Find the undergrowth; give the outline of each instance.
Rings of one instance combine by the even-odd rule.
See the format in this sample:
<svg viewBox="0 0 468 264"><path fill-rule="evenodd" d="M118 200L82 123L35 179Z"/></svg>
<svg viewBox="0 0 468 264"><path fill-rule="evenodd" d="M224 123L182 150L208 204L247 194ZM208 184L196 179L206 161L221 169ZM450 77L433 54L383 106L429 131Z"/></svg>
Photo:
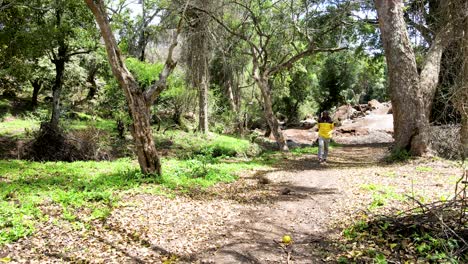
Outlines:
<svg viewBox="0 0 468 264"><path fill-rule="evenodd" d="M185 159L192 159L200 155L215 157L253 157L261 154L262 150L257 144L251 143L247 140L224 135L212 134L213 133L207 134L192 133L181 131L172 130L161 133L156 133L155 138L156 144L162 148L170 149L173 155L178 158Z"/></svg>
<svg viewBox="0 0 468 264"><path fill-rule="evenodd" d="M425 210L419 207L407 212L386 216L377 216L369 218L365 215L353 225L343 230L345 252L338 257L338 261L342 263L356 262L361 263L459 263L468 263L468 245L466 240L468 236L468 228L467 217L461 214L461 203L455 202L439 202L431 205L424 205Z"/></svg>

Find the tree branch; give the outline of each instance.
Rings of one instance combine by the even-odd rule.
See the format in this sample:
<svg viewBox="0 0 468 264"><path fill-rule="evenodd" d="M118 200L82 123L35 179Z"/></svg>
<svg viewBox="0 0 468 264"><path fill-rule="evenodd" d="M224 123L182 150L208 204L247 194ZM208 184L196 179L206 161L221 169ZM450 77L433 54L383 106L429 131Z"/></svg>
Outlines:
<svg viewBox="0 0 468 264"><path fill-rule="evenodd" d="M187 1L186 6L185 6L181 17L179 20L178 25L169 48L168 53L165 64L163 69L159 75L159 79L145 92L145 98L148 105L150 105L157 99L160 94L167 86L167 80L169 76L173 71L177 64L173 57L174 50L178 44L178 37L181 32L182 28L182 23L188 6L190 1Z"/></svg>
<svg viewBox="0 0 468 264"><path fill-rule="evenodd" d="M417 23L410 18L408 13L405 13L404 16L408 24L413 27L418 31L422 34L421 35L430 46L433 40L433 36L432 38L433 33L430 29L422 24L418 23Z"/></svg>
<svg viewBox="0 0 468 264"><path fill-rule="evenodd" d="M303 58L318 52L336 52L348 49L348 47L334 48L319 48L317 49L312 46L311 45L308 49L301 52L295 55L288 60L279 64L274 67L271 68L268 73L269 76L273 75L286 68L289 68L293 66L293 64Z"/></svg>
<svg viewBox="0 0 468 264"><path fill-rule="evenodd" d="M195 7L191 7L194 9L202 12L208 15L218 24L223 28L229 33L232 35L236 36L241 39L245 41L253 48L259 53L261 52L258 48L255 43L254 43L245 35L239 33L235 31L222 22L219 18L213 15L212 13L205 10L201 8Z"/></svg>
<svg viewBox="0 0 468 264"><path fill-rule="evenodd" d="M94 51L94 49L90 50L78 51L67 54L66 57L68 59L73 56L81 54L88 54Z"/></svg>

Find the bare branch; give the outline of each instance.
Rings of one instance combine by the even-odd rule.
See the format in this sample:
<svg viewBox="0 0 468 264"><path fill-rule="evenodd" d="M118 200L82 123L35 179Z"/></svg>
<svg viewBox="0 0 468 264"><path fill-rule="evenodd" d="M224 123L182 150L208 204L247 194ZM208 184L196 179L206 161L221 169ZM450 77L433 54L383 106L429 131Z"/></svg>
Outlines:
<svg viewBox="0 0 468 264"><path fill-rule="evenodd" d="M179 20L178 25L173 37L168 53L164 67L162 71L159 75L159 79L145 92L145 98L148 105L152 104L156 100L160 94L167 86L167 80L169 76L173 71L177 64L173 57L174 50L178 44L178 37L181 32L182 28L182 23L188 6L190 1L187 1L186 6L185 6L181 17Z"/></svg>
<svg viewBox="0 0 468 264"><path fill-rule="evenodd" d="M254 42L252 42L248 36L242 34L235 31L228 26L217 17L210 12L201 8L195 7L191 7L194 9L202 12L208 15L218 24L223 28L229 33L247 42L251 47L255 49L255 51L259 53L261 52Z"/></svg>
<svg viewBox="0 0 468 264"><path fill-rule="evenodd" d="M411 19L408 13L404 13L406 14L404 16L407 21L407 23L421 33L421 35L427 43L431 44L433 40L433 36L432 38L433 33L429 28L422 24L418 23L417 23Z"/></svg>
<svg viewBox="0 0 468 264"><path fill-rule="evenodd" d="M268 73L269 76L273 75L284 69L292 67L294 63L305 57L306 57L315 53L324 52L336 52L348 49L348 47L334 48L317 48L317 49L312 46L311 45L308 49L301 52L295 55L286 61L279 64L271 68L271 69Z"/></svg>

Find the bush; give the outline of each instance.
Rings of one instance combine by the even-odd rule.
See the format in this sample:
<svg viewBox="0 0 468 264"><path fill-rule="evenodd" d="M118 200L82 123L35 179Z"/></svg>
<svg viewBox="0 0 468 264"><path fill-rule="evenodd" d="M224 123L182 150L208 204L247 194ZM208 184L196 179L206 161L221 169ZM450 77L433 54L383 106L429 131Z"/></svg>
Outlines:
<svg viewBox="0 0 468 264"><path fill-rule="evenodd" d="M33 138L29 143L24 146L22 156L28 159L36 161L64 161L71 162L79 160L100 160L109 159L108 152L104 151L103 144L99 141L104 138L108 138L108 136L103 136L104 132L93 127L89 127L85 129L73 131L67 134L61 127L53 127L48 121L41 124L39 131L33 132Z"/></svg>

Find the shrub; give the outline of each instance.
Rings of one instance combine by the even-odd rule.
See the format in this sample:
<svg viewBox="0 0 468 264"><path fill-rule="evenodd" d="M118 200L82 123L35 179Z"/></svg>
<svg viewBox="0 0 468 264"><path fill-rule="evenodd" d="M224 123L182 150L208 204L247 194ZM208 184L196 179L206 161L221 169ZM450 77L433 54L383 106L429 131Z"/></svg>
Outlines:
<svg viewBox="0 0 468 264"><path fill-rule="evenodd" d="M38 161L65 161L70 162L80 160L102 160L109 159L108 151L103 146L101 140L109 137L103 135L104 132L94 127L90 127L80 130L75 130L67 134L62 128L51 126L49 122L44 122L38 131L33 132L33 138L29 143L24 146L22 156L28 159Z"/></svg>

